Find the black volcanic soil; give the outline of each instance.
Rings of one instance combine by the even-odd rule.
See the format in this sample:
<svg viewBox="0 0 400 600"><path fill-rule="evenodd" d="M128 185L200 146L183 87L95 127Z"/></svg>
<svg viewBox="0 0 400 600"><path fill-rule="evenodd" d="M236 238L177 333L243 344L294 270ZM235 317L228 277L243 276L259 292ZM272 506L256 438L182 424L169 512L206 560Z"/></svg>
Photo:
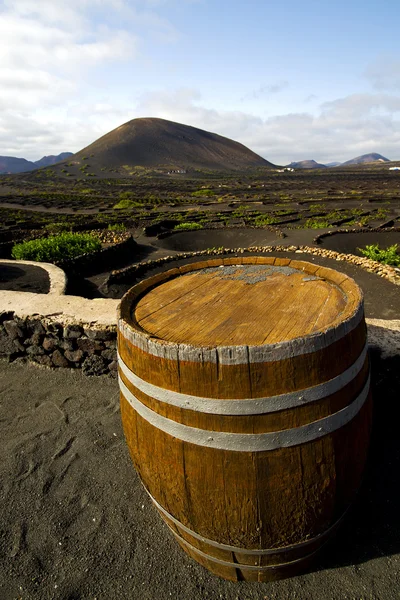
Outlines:
<svg viewBox="0 0 400 600"><path fill-rule="evenodd" d="M0 260L0 290L30 292L42 294L48 294L50 287L50 282L48 273L42 268L30 265L24 265L19 263L18 265L11 265L8 263L2 263Z"/></svg>
<svg viewBox="0 0 400 600"><path fill-rule="evenodd" d="M325 237L321 239L321 246L325 248L337 251L341 253L353 254L362 256L358 249L359 248L365 248L366 245L378 244L382 248L386 248L395 244L398 244L400 250L400 231L397 232L383 231L381 232L366 232L344 233L337 233L333 235Z"/></svg>
<svg viewBox="0 0 400 600"><path fill-rule="evenodd" d="M324 548L309 573L291 579L264 584L228 582L214 576L193 561L182 551L153 507L133 468L121 427L117 381L105 377L87 378L80 372L63 369L52 371L0 360L0 556L0 596L2 600L165 600L281 600L285 599L314 600L398 600L400 585L400 513L398 509L400 458L398 438L400 369L399 357L382 361L374 351L372 357L372 387L375 404L373 433L368 470L356 503L334 539Z"/></svg>
<svg viewBox="0 0 400 600"><path fill-rule="evenodd" d="M333 542L327 546L309 574L272 584L234 584L214 577L190 559L179 549L154 509L135 474L120 425L117 381L106 378L85 378L81 372L41 370L35 366L0 361L0 600L179 600L292 600L368 600L398 600L400 585L400 528L399 493L400 450L398 441L400 370L399 356L382 361L375 350L372 354L372 383L375 402L374 425L368 473L354 508ZM328 211L339 207L388 208L390 219L399 217L400 177L375 164L373 170L327 169L315 175L303 172L280 174L273 172L256 182L240 174L234 179L194 181L175 179L106 179L99 168L96 177L88 178L76 167L68 167L71 176L53 177L45 171L24 176L0 178L0 195L5 204L73 210L110 210L127 188L142 205L125 212L113 211L112 218L122 223L136 220L151 195L165 205L187 201L190 195L204 185L215 190L214 206L219 195L228 196L217 210L233 202L274 209L278 203L305 213L311 204L324 203ZM296 253L281 253L338 269L354 277L364 290L368 317L400 318L399 288L379 277L347 263ZM175 253L159 246L157 240L140 238L141 254L132 257L132 262ZM22 219L38 224L40 213L3 210L0 216L12 227ZM289 231L284 243L309 245L320 230ZM92 278L98 286L107 273L98 273ZM220 238L207 240L208 246L220 246ZM251 238L243 237L240 245L253 243ZM153 221L150 205L146 225ZM87 222L90 218L80 214L79 218ZM58 165L50 172L61 173ZM89 194L80 188L93 188ZM56 219L47 213L46 219Z"/></svg>
<svg viewBox="0 0 400 600"><path fill-rule="evenodd" d="M144 260L149 261L187 251L193 251L222 246L229 248L246 247L257 245L303 245L316 246L312 243L313 231L297 230L287 231L287 238L278 238L272 243L274 233L264 230L238 229L230 230L210 230L175 233L163 239L141 237L137 239L141 252L139 261L133 258L131 264L136 264ZM366 316L370 318L398 319L400 314L400 288L379 276L350 263L299 252L274 252L272 255L303 260L341 271L353 278L363 288ZM138 280L135 276L122 283L109 285L108 291L101 287L108 274L104 273L90 278L92 285L100 287L104 296L116 298L121 298L126 291L139 280L175 266L176 262L158 266L150 267L140 273ZM182 259L179 264L206 259L208 257L194 257L190 259ZM255 234L259 235L259 242L254 244Z"/></svg>
<svg viewBox="0 0 400 600"><path fill-rule="evenodd" d="M232 248L268 245L277 245L283 243L282 239L277 233L262 229L225 229L185 231L173 233L156 241L157 246L169 250L182 252L189 251L197 251L221 247L228 248Z"/></svg>

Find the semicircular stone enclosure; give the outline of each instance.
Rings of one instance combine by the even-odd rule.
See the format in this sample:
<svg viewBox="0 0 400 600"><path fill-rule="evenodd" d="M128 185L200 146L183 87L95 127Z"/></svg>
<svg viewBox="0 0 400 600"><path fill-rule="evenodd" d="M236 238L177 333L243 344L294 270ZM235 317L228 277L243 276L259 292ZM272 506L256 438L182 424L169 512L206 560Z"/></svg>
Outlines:
<svg viewBox="0 0 400 600"><path fill-rule="evenodd" d="M368 360L362 294L355 282L344 274L303 261L261 256L212 259L163 272L134 286L122 299L118 329L119 374L122 419L133 462L154 504L185 552L212 571L225 578L262 581L284 577L303 570L332 533L353 501L364 471L371 421Z"/></svg>

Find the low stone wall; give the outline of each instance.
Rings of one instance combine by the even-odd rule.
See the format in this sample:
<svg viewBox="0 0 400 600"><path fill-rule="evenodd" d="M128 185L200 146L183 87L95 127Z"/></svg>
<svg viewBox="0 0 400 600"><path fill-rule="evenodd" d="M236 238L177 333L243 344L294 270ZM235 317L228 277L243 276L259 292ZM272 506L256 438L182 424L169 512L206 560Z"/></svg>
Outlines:
<svg viewBox="0 0 400 600"><path fill-rule="evenodd" d="M337 230L331 230L316 236L313 241L313 242L320 245L324 238L342 234L357 233L375 233L396 232L400 232L400 227L378 227L374 228L366 227L360 227L356 228L352 228L346 229L342 228Z"/></svg>
<svg viewBox="0 0 400 600"><path fill-rule="evenodd" d="M90 275L113 266L115 262L126 256L130 252L133 256L136 250L137 244L132 235L129 234L124 240L104 248L98 251L82 255L75 258L57 262L57 266L64 270L69 274Z"/></svg>
<svg viewBox="0 0 400 600"><path fill-rule="evenodd" d="M0 321L0 357L12 360L20 358L29 360L46 367L81 368L84 375L97 375L108 374L115 378L117 374L117 362L116 357L117 335L116 328L118 300L100 298L93 300L72 296L65 296L54 288L54 292L47 295L4 291L0 293ZM288 251L322 256L340 261L348 261L389 280L395 284L400 285L400 271L365 258L340 253L315 247L297 246L267 246L259 247L230 249L222 251L206 251L178 254L154 261L138 264L122 270L113 272L108 283L119 282L131 277L139 279L151 268L159 267L163 270L173 265L174 261L185 259L191 261L211 255L253 253L268 253ZM396 322L396 332L393 339L398 353L399 336L398 332L399 322ZM385 322L375 322L374 327L378 333L385 328Z"/></svg>
<svg viewBox="0 0 400 600"><path fill-rule="evenodd" d="M99 329L77 324L63 324L52 319L35 316L21 318L13 312L2 312L0 316L0 357L11 359L24 358L46 367L80 368L86 376L108 374L116 378L117 370L117 357L116 346L117 342L116 325Z"/></svg>
<svg viewBox="0 0 400 600"><path fill-rule="evenodd" d="M262 246L243 248L209 250L181 253L169 256L153 261L144 262L121 269L112 271L105 283L106 287L116 283L121 283L143 275L149 269L166 266L177 261L184 259L192 259L195 257L201 257L248 253L294 252L308 254L333 259L339 262L347 261L356 265L365 270L376 274L388 280L395 285L400 285L400 269L385 265L367 258L354 255L341 253L331 250L323 249L318 247L298 246L293 245L287 246Z"/></svg>
<svg viewBox="0 0 400 600"><path fill-rule="evenodd" d="M254 230L265 230L275 234L278 237L283 238L281 239L288 237L283 231L275 226L266 224L261 226L246 224L244 223L240 225L222 225L218 223L213 224L211 223L201 229L189 230L191 229L180 229L168 231L161 232L158 234L156 234L157 239L164 239L180 233L199 231L204 231L211 230L211 231L223 229L226 230L241 230L245 229ZM150 235L146 230L150 230L148 226L145 230L145 235ZM190 222L194 221L194 219L191 219ZM285 221L282 225L289 221Z"/></svg>

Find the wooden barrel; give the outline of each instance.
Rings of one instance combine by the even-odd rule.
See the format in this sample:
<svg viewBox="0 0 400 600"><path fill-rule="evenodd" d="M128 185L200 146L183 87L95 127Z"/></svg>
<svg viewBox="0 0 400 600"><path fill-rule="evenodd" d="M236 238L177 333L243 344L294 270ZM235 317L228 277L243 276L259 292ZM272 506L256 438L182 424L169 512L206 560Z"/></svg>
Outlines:
<svg viewBox="0 0 400 600"><path fill-rule="evenodd" d="M301 572L334 531L355 497L365 466L371 423L370 381L362 293L353 280L339 272L302 261L257 256L249 257L220 258L187 265L159 274L136 285L122 298L118 328L119 374L123 426L133 462L152 501L184 551L217 575L233 580L268 581Z"/></svg>

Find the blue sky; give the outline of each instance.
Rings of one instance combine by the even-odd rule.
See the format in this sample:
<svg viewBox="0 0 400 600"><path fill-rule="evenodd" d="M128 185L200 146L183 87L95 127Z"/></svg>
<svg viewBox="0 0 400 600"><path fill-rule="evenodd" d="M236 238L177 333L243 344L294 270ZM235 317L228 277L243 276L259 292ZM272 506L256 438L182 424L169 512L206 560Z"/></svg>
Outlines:
<svg viewBox="0 0 400 600"><path fill-rule="evenodd" d="M397 3L390 0L382 3L339 0L333 3L311 0L301 3L288 0L284 5L256 0L246 2L217 0L0 0L0 155L22 156L34 160L46 154L79 150L110 130L131 119L143 116L161 117L216 132L241 142L276 164L287 164L293 160L314 159L320 162L343 161L368 152L378 152L393 160L400 160L400 62Z"/></svg>

